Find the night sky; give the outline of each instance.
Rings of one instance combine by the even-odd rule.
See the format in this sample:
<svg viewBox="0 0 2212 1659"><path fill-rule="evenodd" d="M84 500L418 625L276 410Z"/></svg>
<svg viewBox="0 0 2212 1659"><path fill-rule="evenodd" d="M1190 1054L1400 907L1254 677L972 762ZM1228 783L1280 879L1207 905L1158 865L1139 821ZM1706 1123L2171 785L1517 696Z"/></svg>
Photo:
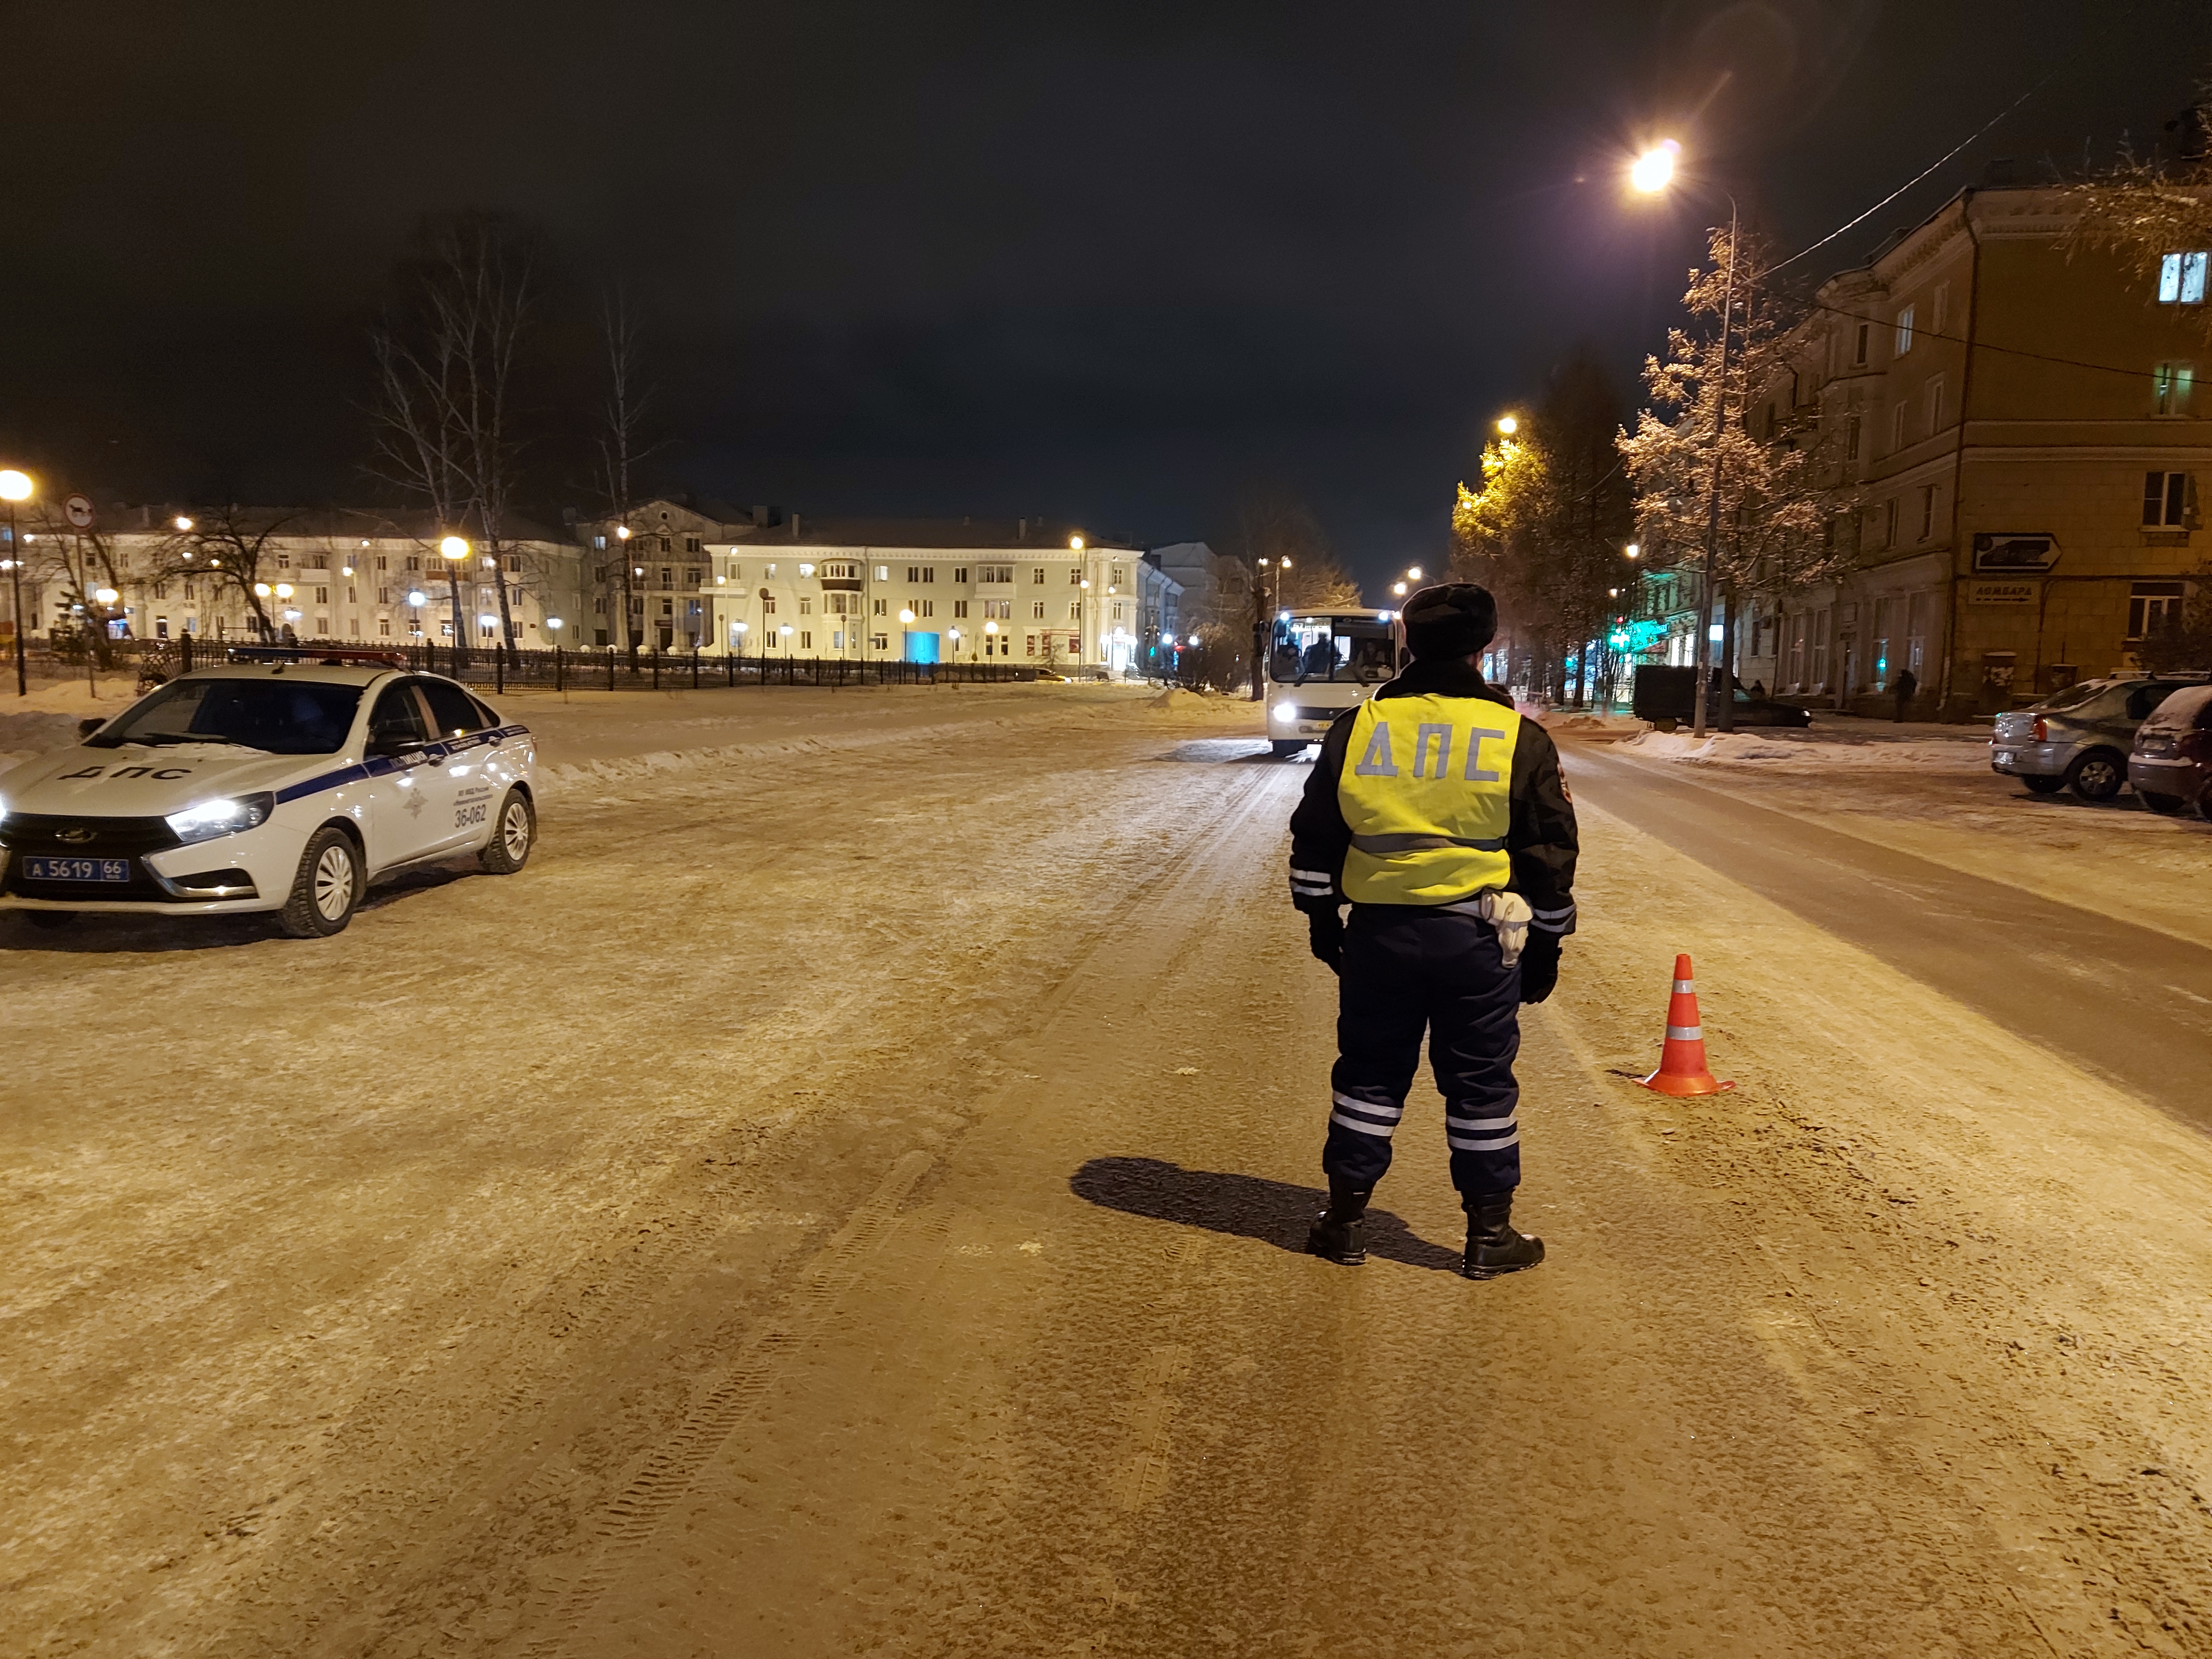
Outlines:
<svg viewBox="0 0 2212 1659"><path fill-rule="evenodd" d="M663 397L654 483L820 513L1047 514L1153 543L1218 532L1243 491L1285 490L1310 501L1347 563L1366 577L1441 548L1450 492L1489 419L1583 342L1630 378L1670 318L1704 210L1627 204L1616 179L1630 145L1674 133L1795 248L1870 205L2048 75L2056 77L1987 140L1813 263L1850 264L1999 156L2078 158L2127 131L2154 134L2212 65L2212 7L2176 0L2122 3L1377 4L908 4L247 3L76 0L9 10L3 447L64 486L113 499L362 500L368 323L395 251L422 212L483 206L539 227L549 251L541 358L532 380L533 501L589 501L574 440L593 393L584 316L601 284L623 280L645 318Z"/></svg>

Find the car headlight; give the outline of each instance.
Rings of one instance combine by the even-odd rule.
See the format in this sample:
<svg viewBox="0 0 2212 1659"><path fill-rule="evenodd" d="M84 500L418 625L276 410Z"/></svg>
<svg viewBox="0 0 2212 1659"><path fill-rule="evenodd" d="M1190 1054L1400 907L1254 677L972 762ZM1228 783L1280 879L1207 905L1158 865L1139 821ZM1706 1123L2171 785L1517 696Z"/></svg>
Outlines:
<svg viewBox="0 0 2212 1659"><path fill-rule="evenodd" d="M1290 721L1296 718L1296 710L1293 706L1287 704L1277 704L1273 711L1273 718L1279 721Z"/></svg>
<svg viewBox="0 0 2212 1659"><path fill-rule="evenodd" d="M257 826L267 819L275 804L273 793L264 793L245 797L221 799L198 803L166 817L166 822L182 843L188 844L245 830Z"/></svg>

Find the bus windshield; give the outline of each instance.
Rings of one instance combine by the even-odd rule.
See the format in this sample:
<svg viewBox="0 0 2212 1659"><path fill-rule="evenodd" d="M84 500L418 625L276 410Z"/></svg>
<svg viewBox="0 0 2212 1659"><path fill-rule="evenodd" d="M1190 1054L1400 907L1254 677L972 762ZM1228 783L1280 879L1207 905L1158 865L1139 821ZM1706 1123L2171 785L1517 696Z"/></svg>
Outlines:
<svg viewBox="0 0 2212 1659"><path fill-rule="evenodd" d="M1279 618L1275 623L1270 663L1270 677L1278 683L1303 684L1318 680L1371 684L1390 678L1396 669L1396 651L1391 623L1375 617L1318 615Z"/></svg>

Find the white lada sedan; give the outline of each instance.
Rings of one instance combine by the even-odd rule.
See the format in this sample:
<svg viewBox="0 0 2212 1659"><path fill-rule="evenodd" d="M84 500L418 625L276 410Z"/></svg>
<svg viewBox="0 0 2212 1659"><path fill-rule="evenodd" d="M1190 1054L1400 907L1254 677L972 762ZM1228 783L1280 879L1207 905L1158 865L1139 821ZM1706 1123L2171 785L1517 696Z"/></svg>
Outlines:
<svg viewBox="0 0 2212 1659"><path fill-rule="evenodd" d="M403 867L474 851L487 871L505 874L521 869L534 844L533 742L526 726L506 721L459 683L375 662L301 660L231 664L179 677L104 723L89 722L77 746L39 757L0 774L0 910L23 910L41 925L58 926L79 911L179 915L272 911L293 937L330 936L346 927L370 880Z"/></svg>

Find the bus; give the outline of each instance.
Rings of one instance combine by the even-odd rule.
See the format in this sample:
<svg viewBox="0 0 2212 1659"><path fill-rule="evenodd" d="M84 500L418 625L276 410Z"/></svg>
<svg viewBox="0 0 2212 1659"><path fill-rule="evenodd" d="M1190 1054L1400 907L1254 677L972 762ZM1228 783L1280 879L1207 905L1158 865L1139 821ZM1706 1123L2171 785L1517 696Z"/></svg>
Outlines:
<svg viewBox="0 0 2212 1659"><path fill-rule="evenodd" d="M1403 654L1394 611L1347 607L1325 611L1279 612L1273 627L1266 690L1267 732L1273 753L1279 757L1296 755L1324 735L1337 714L1359 703L1397 672Z"/></svg>

